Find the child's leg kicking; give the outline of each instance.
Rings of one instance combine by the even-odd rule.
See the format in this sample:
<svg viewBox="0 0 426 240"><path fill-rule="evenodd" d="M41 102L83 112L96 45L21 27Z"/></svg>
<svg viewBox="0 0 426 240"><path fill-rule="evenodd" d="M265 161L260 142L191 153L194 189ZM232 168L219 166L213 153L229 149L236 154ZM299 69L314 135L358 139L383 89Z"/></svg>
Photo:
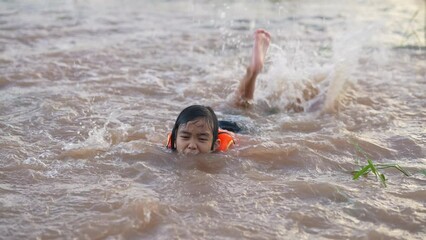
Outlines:
<svg viewBox="0 0 426 240"><path fill-rule="evenodd" d="M255 31L254 38L254 43L251 62L247 69L246 75L244 77L240 82L239 86L236 93L235 103L240 106L246 107L249 105L249 101L253 99L254 92L256 79L258 75L262 69L264 64L265 56L269 46L271 37L269 33L262 29L260 29Z"/></svg>

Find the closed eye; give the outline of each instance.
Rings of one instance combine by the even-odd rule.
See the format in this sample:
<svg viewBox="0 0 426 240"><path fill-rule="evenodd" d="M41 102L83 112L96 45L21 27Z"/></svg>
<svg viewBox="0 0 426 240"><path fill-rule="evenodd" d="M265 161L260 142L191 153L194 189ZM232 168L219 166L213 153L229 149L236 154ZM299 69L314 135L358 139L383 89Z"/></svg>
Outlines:
<svg viewBox="0 0 426 240"><path fill-rule="evenodd" d="M181 139L185 139L186 140L190 138L190 136L186 135L181 135L180 137Z"/></svg>

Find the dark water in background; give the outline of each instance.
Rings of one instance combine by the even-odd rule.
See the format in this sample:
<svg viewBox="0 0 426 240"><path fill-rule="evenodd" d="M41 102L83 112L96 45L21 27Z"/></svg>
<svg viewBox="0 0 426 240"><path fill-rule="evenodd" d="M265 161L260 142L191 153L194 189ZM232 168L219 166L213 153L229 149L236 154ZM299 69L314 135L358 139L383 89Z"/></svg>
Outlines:
<svg viewBox="0 0 426 240"><path fill-rule="evenodd" d="M426 175L420 172L425 169L426 116L425 5L424 1L308 1L66 1L0 1L0 234L2 239L103 239L179 239L422 239L426 232ZM193 103L211 105L222 119L237 121L245 126L245 134L240 136L238 147L227 153L193 157L180 157L162 148L165 138L180 110ZM250 55L253 31L257 28L269 29L273 37L264 73L259 77L254 107L246 112L224 104L243 74ZM356 143L377 163L398 163L413 174L409 178L394 170L384 170L389 186L383 189L373 176L353 182L350 172L367 161L355 148ZM305 112L299 113L285 111L284 106L302 95L307 83L319 88L321 94L312 101L302 102Z"/></svg>

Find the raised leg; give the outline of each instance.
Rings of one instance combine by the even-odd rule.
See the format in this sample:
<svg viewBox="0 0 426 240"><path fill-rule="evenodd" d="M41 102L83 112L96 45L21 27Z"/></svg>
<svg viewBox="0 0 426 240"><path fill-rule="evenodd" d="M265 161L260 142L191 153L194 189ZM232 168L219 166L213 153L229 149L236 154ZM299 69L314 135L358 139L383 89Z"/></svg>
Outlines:
<svg viewBox="0 0 426 240"><path fill-rule="evenodd" d="M271 37L269 33L262 29L258 29L254 34L254 43L251 61L247 69L246 75L244 77L240 82L240 84L236 92L236 97L235 102L237 105L245 107L249 105L249 101L253 99L256 79L258 74L260 73L263 68L265 58L270 42Z"/></svg>

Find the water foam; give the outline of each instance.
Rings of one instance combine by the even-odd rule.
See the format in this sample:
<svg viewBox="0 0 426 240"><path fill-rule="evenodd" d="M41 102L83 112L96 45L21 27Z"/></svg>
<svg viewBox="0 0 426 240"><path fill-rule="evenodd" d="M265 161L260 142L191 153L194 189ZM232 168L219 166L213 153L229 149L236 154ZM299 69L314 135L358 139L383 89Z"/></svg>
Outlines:
<svg viewBox="0 0 426 240"><path fill-rule="evenodd" d="M317 49L313 49L308 46L302 46L301 41L291 42L282 47L272 44L270 50L270 63L264 77L259 82L256 101L265 101L270 108L277 108L283 111L312 111L335 112L341 107L341 99L349 85L357 82L353 76L359 66L360 56L370 37L373 33L373 28L357 31L343 33L332 40L331 47L327 47L331 52L331 56L322 56L321 50Z"/></svg>
<svg viewBox="0 0 426 240"><path fill-rule="evenodd" d="M114 113L111 113L101 128L96 126L88 132L88 138L82 141L75 143L68 143L61 149L65 150L65 156L78 157L82 157L95 156L100 152L104 152L108 150L111 146L116 144L124 140L128 134L129 125L123 123L116 118ZM112 130L107 127L111 124L118 125Z"/></svg>

